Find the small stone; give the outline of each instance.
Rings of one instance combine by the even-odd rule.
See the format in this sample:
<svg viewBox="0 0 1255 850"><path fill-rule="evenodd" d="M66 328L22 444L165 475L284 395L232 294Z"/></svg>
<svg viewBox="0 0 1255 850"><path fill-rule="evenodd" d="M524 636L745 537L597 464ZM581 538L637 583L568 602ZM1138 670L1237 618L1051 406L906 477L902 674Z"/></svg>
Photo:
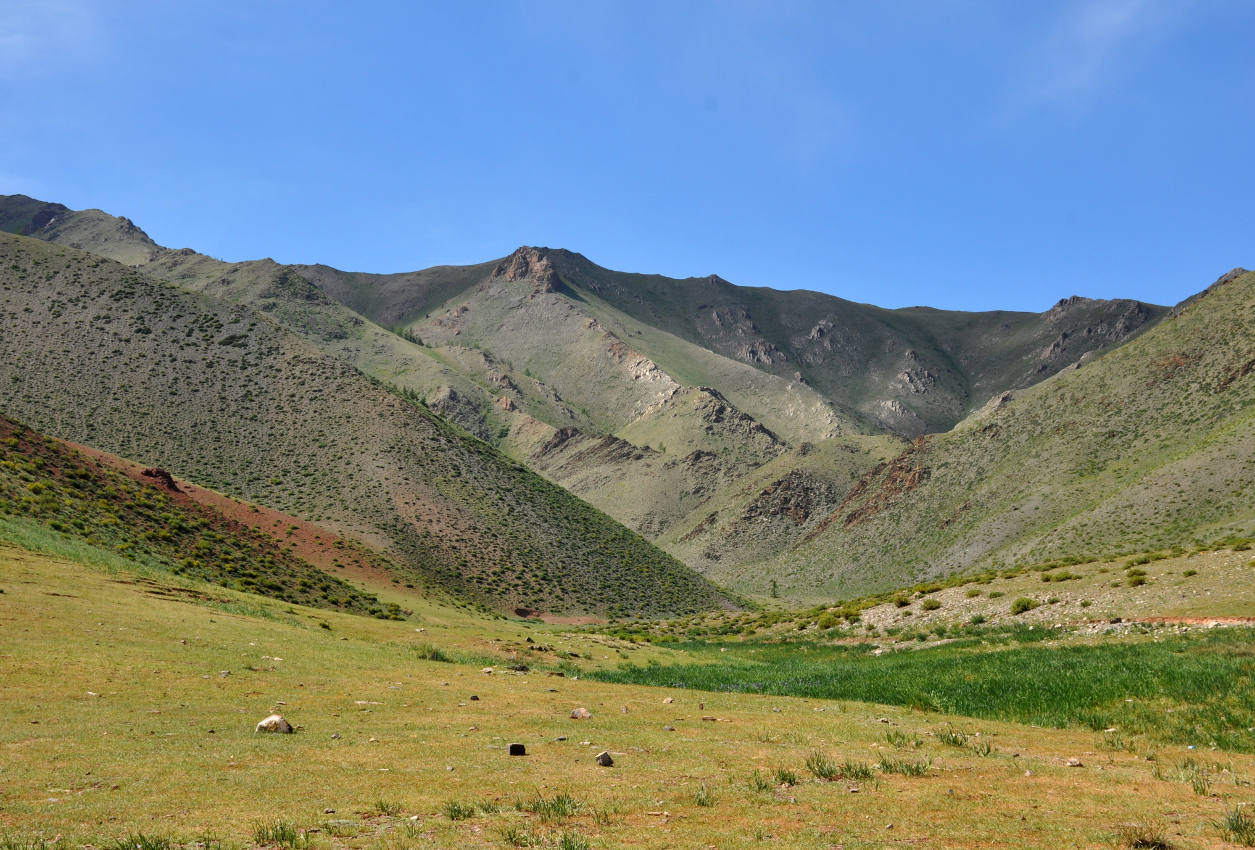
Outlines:
<svg viewBox="0 0 1255 850"><path fill-rule="evenodd" d="M511 756L525 756L526 752L525 745L521 743L511 743L508 747L508 754Z"/></svg>
<svg viewBox="0 0 1255 850"><path fill-rule="evenodd" d="M333 814L335 813L335 809L331 808L325 808L323 813L326 814Z"/></svg>
<svg viewBox="0 0 1255 850"><path fill-rule="evenodd" d="M613 766L614 763L612 758L607 751L603 751L595 756L595 762L599 765L605 767Z"/></svg>
<svg viewBox="0 0 1255 850"><path fill-rule="evenodd" d="M1024 776L1029 777L1033 776L1033 774L1031 770L1026 770L1024 774Z"/></svg>
<svg viewBox="0 0 1255 850"><path fill-rule="evenodd" d="M708 715L705 715L700 718L704 721L712 722L716 722L716 717Z"/></svg>
<svg viewBox="0 0 1255 850"><path fill-rule="evenodd" d="M480 699L478 695L471 695L469 698L470 701L479 701Z"/></svg>
<svg viewBox="0 0 1255 850"><path fill-rule="evenodd" d="M568 740L567 736L559 736L554 739L556 743L557 742L564 742Z"/></svg>
<svg viewBox="0 0 1255 850"><path fill-rule="evenodd" d="M1076 757L1071 757L1067 759L1066 765L1070 767L1082 767L1083 765L1082 761Z"/></svg>
<svg viewBox="0 0 1255 850"><path fill-rule="evenodd" d="M494 672L494 667L484 667L481 671L483 674L490 675Z"/></svg>
<svg viewBox="0 0 1255 850"><path fill-rule="evenodd" d="M450 772L454 772L454 768L451 764L446 766L446 771Z"/></svg>
<svg viewBox="0 0 1255 850"><path fill-rule="evenodd" d="M230 670L223 670L218 672L218 676L221 678L226 678L230 676Z"/></svg>
<svg viewBox="0 0 1255 850"><path fill-rule="evenodd" d="M334 733L330 736L332 740L336 740L341 739L341 735L338 733Z"/></svg>
<svg viewBox="0 0 1255 850"><path fill-rule="evenodd" d="M629 713L628 707L626 705L622 705L621 708L621 713L625 714Z"/></svg>
<svg viewBox="0 0 1255 850"><path fill-rule="evenodd" d="M664 731L668 731L670 732L675 731L675 727L670 725L664 725Z"/></svg>
<svg viewBox="0 0 1255 850"><path fill-rule="evenodd" d="M671 704L675 701L673 697L668 697L663 699L663 704Z"/></svg>
<svg viewBox="0 0 1255 850"><path fill-rule="evenodd" d="M577 707L571 711L570 715L571 719L576 719L578 720L591 718L592 715L590 711L583 707Z"/></svg>

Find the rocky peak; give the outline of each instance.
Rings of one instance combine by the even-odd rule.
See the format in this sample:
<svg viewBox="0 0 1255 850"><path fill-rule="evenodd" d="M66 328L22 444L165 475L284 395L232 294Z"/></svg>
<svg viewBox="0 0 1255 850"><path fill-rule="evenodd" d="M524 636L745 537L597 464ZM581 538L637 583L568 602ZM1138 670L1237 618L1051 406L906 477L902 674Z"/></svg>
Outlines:
<svg viewBox="0 0 1255 850"><path fill-rule="evenodd" d="M534 284L533 294L555 291L560 284L552 259L550 250L545 247L523 246L501 261L493 270L491 278L509 281L531 280Z"/></svg>
<svg viewBox="0 0 1255 850"><path fill-rule="evenodd" d="M1094 300L1077 295L1072 295L1059 301L1052 307L1041 315L1048 320L1056 319L1065 315L1071 308L1081 304L1091 303Z"/></svg>

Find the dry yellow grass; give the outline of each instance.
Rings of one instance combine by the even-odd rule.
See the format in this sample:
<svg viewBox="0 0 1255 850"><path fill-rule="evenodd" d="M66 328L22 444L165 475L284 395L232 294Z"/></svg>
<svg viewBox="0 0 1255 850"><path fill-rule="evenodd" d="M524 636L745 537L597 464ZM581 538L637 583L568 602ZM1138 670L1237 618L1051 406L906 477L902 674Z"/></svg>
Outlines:
<svg viewBox="0 0 1255 850"><path fill-rule="evenodd" d="M571 847L580 835L596 847L1110 847L1121 824L1161 822L1175 847L1223 847L1213 821L1233 806L1251 801L1255 759L1218 753L1193 756L1229 766L1203 797L1186 783L1155 778L1156 765L1174 764L1187 753L1161 750L1152 763L1141 753L1101 750L1093 733L1038 729L853 703L676 691L609 685L548 675L417 660L414 646L429 640L444 648L487 651L528 635L552 644L553 633L515 623L480 621L461 613L422 612L428 625L375 621L221 593L235 602L217 607L157 594L134 578L8 547L0 549L0 824L10 837L54 837L101 846L138 831L190 844L208 831L229 845L252 846L255 823L282 821L306 831L313 847L502 847L536 834L553 845L565 831ZM817 781L805 769L806 756L819 749L836 762L932 758L932 767L923 778L877 772L874 781ZM546 822L513 803L567 792L581 804L578 813ZM935 735L951 724L993 745L990 756L944 745ZM256 735L252 726L276 708L302 729L294 736ZM556 637L609 663L617 659L617 646L576 635ZM488 807L456 822L441 811L451 801ZM896 749L885 738L893 729L917 736L922 746ZM776 768L795 770L799 784L774 788ZM614 754L614 768L597 767L592 757L604 748ZM756 769L773 787L758 792L749 783ZM511 759L506 744L526 743L528 756ZM588 721L569 719L577 705L594 713Z"/></svg>

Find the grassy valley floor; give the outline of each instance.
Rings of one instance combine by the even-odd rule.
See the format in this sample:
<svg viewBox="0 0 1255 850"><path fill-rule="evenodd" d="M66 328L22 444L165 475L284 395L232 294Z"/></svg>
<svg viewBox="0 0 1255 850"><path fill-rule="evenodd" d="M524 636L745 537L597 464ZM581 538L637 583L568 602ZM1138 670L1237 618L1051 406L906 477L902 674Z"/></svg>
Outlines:
<svg viewBox="0 0 1255 850"><path fill-rule="evenodd" d="M416 606L415 620L394 622L302 607L112 565L83 566L84 559L3 546L0 553L0 826L6 850L54 844L158 848L165 846L328 848L509 847L1093 847L1157 836L1181 848L1225 847L1221 821L1254 799L1255 760L1249 754L1138 741L1127 747L1087 728L1052 729L845 700L672 690L556 676L562 664L607 670L626 659L669 665L694 655L514 621L481 619L460 611ZM300 727L293 736L255 734L253 724L275 709ZM1247 663L1234 632L1213 655L1245 676ZM605 749L615 766L599 768L592 757ZM525 758L506 755L512 741L527 745ZM588 708L591 719L570 719L576 707ZM1037 644L1002 653L1036 652Z"/></svg>

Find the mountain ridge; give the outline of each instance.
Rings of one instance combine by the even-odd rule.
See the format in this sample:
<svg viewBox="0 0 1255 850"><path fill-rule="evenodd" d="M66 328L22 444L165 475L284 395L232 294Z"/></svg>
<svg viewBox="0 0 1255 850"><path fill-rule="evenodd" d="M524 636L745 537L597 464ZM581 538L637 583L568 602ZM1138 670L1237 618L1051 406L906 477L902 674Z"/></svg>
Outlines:
<svg viewBox="0 0 1255 850"><path fill-rule="evenodd" d="M764 593L762 577L771 573L782 587L836 594L879 587L895 569L928 574L989 562L985 549L957 550L931 564L898 565L890 549L850 543L846 530L874 526L930 493L931 465L916 461L955 445L964 423L1102 362L1206 297L1203 292L1172 309L1131 300L1065 296L1041 313L1010 311L962 312L917 306L891 310L810 291L737 286L716 275L684 279L611 271L568 249L523 246L498 260L388 275L345 272L323 265L282 265L270 259L229 264L188 250L160 249L128 220L55 208L41 213L36 202L0 200L0 226L31 228L34 235L129 259L164 281L260 312L316 349L448 417L451 421L632 528L686 563L747 593ZM956 530L975 513L961 499L931 521ZM846 568L857 553L866 563L854 581ZM907 531L931 542L938 530Z"/></svg>

